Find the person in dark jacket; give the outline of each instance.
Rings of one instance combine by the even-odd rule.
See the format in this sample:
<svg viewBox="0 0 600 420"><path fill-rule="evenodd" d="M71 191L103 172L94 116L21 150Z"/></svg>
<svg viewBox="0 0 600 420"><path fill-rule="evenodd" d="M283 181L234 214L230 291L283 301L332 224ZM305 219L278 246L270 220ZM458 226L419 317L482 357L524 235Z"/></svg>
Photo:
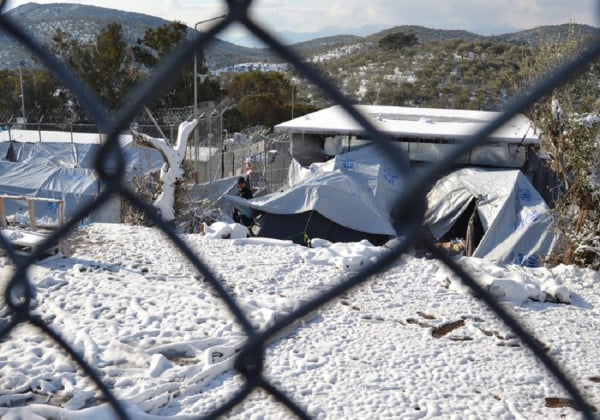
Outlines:
<svg viewBox="0 0 600 420"><path fill-rule="evenodd" d="M238 190L237 195L242 198L249 199L253 198L253 194L246 181L245 177L239 177L237 186ZM234 208L233 218L236 223L240 223L246 226L251 226L252 222L252 219L248 217L243 214L236 208Z"/></svg>
<svg viewBox="0 0 600 420"><path fill-rule="evenodd" d="M246 199L250 199L253 198L253 194L247 182L245 177L239 177L237 186L238 188L238 193L237 195L241 197Z"/></svg>

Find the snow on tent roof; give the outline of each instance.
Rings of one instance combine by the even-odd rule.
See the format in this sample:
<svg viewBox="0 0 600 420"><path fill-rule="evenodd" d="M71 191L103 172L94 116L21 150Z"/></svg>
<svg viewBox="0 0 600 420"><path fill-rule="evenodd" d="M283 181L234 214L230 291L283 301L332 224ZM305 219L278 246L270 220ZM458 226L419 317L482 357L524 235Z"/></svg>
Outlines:
<svg viewBox="0 0 600 420"><path fill-rule="evenodd" d="M547 256L551 253L554 246L554 232L550 210L542 198L522 172L518 170L496 170L477 168L464 168L452 172L439 180L427 195L428 207L424 222L436 239L442 238L451 228L467 209L470 202L475 201L477 214L484 232L472 256L483 258L497 262L534 266L542 265Z"/></svg>
<svg viewBox="0 0 600 420"><path fill-rule="evenodd" d="M101 147L102 136L97 133L76 133L52 131L18 130L11 130L10 134L6 131L0 133L0 193L7 195L65 199L65 217L72 217L81 205L95 199L102 187L94 170L96 156ZM159 170L163 164L163 158L158 150L135 145L131 135L122 135L118 138L123 148L126 175L130 180L133 176ZM111 221L119 220L120 217L111 206L106 206L92 215L94 220ZM7 206L7 212L13 214L19 211L20 204L11 201ZM117 164L116 158L110 158L103 164L109 168ZM46 216L46 208L36 209L36 215Z"/></svg>
<svg viewBox="0 0 600 420"><path fill-rule="evenodd" d="M14 141L24 143L33 143L37 142L54 143L66 143L89 144L101 144L105 142L105 135L100 133L73 132L65 131L31 130L12 129L10 130L0 131L0 142ZM124 146L132 142L132 135L128 134L120 134L119 138L121 145Z"/></svg>
<svg viewBox="0 0 600 420"><path fill-rule="evenodd" d="M323 217L309 218L301 224L305 230L309 227L323 234L333 234L322 238L334 241L352 241L364 234L362 238L372 238L377 235L389 237L395 236L396 232L390 214L395 199L402 190L402 181L387 159L372 146L364 146L338 156L327 162L313 164L310 168L304 169L289 189L248 200L233 196L224 197L247 216L255 217L259 214L286 216L316 213ZM283 238L295 236L303 230L292 232L299 219L295 217L275 217ZM328 226L321 228L316 227L324 223ZM336 225L346 228L340 230Z"/></svg>
<svg viewBox="0 0 600 420"><path fill-rule="evenodd" d="M11 130L11 142L7 131L0 132L0 160L7 156L8 149L12 146L15 161L24 164L39 162L49 162L61 167L94 168L94 160L101 147L102 136L97 133L75 133L52 131L18 130ZM163 158L159 151L150 148L135 145L132 135L123 134L118 137L123 149L127 176L159 170L163 163ZM117 164L115 161L105 163L109 166ZM38 141L40 132L42 141Z"/></svg>
<svg viewBox="0 0 600 420"><path fill-rule="evenodd" d="M37 162L37 164L24 164L0 161L0 194L12 196L27 196L60 199L65 200L65 218L73 217L79 207L93 200L98 194L100 187L97 178L92 169L72 168L60 167L47 162ZM55 206L47 207L45 203L41 203L36 206L35 217L56 217L56 211ZM12 199L5 203L7 214L14 214L27 209L21 209L22 205Z"/></svg>
<svg viewBox="0 0 600 420"><path fill-rule="evenodd" d="M499 116L501 112L467 110L368 105L356 105L355 108L360 112L379 130L387 134L397 137L410 138L459 140L475 133ZM275 126L275 132L322 134L364 135L365 131L361 125L357 122L338 104L288 121ZM487 138L491 142L535 144L539 142L531 121L522 114L519 114Z"/></svg>
<svg viewBox="0 0 600 420"><path fill-rule="evenodd" d="M0 159L5 157L9 160L24 164L35 161L36 163L43 162L48 162L58 166L66 167L93 168L93 159L101 146L98 144L83 144L75 143L71 144L59 143L35 142L8 142L0 141ZM12 147L12 159L9 159L8 151Z"/></svg>
<svg viewBox="0 0 600 420"><path fill-rule="evenodd" d="M376 202L371 192L354 177L339 171L321 173L292 187L287 190L248 200L236 196L227 197L239 209L250 208L262 212L277 214L297 214L312 211L316 211L334 222L346 227L359 231L376 234L389 235L395 235L395 231L392 225L390 217Z"/></svg>

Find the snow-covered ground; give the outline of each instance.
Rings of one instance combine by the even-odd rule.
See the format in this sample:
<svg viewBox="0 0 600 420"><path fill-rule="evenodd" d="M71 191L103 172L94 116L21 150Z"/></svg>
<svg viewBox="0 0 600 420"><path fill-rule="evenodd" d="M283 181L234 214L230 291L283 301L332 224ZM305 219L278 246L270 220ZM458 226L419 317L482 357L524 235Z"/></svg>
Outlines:
<svg viewBox="0 0 600 420"><path fill-rule="evenodd" d="M265 376L317 419L403 418L454 418L544 419L579 418L578 412L564 403L569 396L527 348L480 301L464 290L438 261L407 255L360 287L337 298L269 344L265 359ZM244 333L212 289L170 243L155 229L115 224L92 224L76 232L66 244L66 257L57 256L39 262L27 272L35 288L34 311L65 338L95 368L133 418L186 418L206 414L223 403L245 383L232 368L235 355L245 342ZM350 275L353 270L379 257L389 249L364 243L336 244L315 240L315 249L262 238L216 239L222 233L207 228L207 235L184 235L185 242L204 259L259 329ZM589 403L600 409L600 274L567 266L531 269L515 266L500 266L481 260L463 257L457 262L474 272L502 302L503 306L533 332L554 359L566 370ZM12 419L48 418L81 419L115 418L109 406L98 401L99 393L55 344L31 326L22 324L0 342L0 415ZM263 391L256 391L227 416L231 418L266 419L293 418L292 414ZM545 297L548 292L571 304L530 300ZM1 260L3 286L11 271L5 257ZM0 327L6 325L7 311L4 303L0 308Z"/></svg>

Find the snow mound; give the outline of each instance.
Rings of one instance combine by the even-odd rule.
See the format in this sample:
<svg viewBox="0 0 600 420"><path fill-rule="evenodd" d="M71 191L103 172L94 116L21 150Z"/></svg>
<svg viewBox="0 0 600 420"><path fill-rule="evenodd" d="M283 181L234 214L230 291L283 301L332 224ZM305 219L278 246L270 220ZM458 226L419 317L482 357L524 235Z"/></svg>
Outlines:
<svg viewBox="0 0 600 420"><path fill-rule="evenodd" d="M204 236L208 238L215 239L236 239L245 238L251 236L247 228L241 224L235 223L216 222L211 225L207 225L206 223L203 223L203 228L200 232L204 232Z"/></svg>
<svg viewBox="0 0 600 420"><path fill-rule="evenodd" d="M304 256L304 260L308 263L318 265L334 265L341 270L359 270L364 266L371 263L375 263L384 253L389 252L389 248L379 246L375 246L367 240L353 243L342 243L344 242L333 243L327 240L315 238L311 240L311 247Z"/></svg>
<svg viewBox="0 0 600 420"><path fill-rule="evenodd" d="M546 301L569 304L572 302L572 294L566 286L560 284L557 277L548 268L534 268L527 270L522 267L513 265L499 266L478 258L464 257L456 261L468 273L474 278L478 285L499 300L520 304L530 300L542 302ZM437 274L438 279L449 289L463 293L471 293L471 289L467 286L448 268L441 264Z"/></svg>

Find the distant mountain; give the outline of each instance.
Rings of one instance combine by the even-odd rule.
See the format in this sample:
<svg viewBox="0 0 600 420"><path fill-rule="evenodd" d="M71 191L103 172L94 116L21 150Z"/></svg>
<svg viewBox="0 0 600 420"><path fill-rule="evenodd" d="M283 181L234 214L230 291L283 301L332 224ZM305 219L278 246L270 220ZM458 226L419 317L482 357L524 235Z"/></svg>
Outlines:
<svg viewBox="0 0 600 420"><path fill-rule="evenodd" d="M414 34L421 43L454 39L461 39L466 41L489 40L533 46L537 46L549 43L561 43L565 41L571 32L574 39L587 39L600 36L600 28L593 27L588 25L578 24L564 24L560 25L542 26L507 34L486 36L462 30L445 30L433 29L420 26L408 25L398 26L381 31L366 38L376 42L382 37L388 34L393 33L402 32L406 34Z"/></svg>
<svg viewBox="0 0 600 420"><path fill-rule="evenodd" d="M416 35L420 43L460 38L469 41L485 39L531 45L538 45L545 42L557 42L565 39L569 31L573 31L575 36L585 38L600 35L600 29L585 25L566 25L547 26L496 36L485 36L465 31L433 29L420 26L403 25L383 30L375 26L365 26L352 31L352 34L342 35L346 30L332 27L313 33L298 33L287 31L274 34L277 38L292 45L294 49L305 57L310 57L327 49L345 48L367 44L376 44L379 39L389 33L400 32ZM83 41L93 39L103 27L112 22L118 22L122 25L126 41L133 45L144 33L147 29L165 25L168 21L158 17L100 7L65 3L46 4L28 3L5 12L8 16L18 22L43 43L49 43L57 27ZM204 51L208 67L212 71L245 63L268 62L282 62L267 48L252 48L239 45L219 39L214 39ZM33 65L29 52L6 34L0 31L0 68L16 68L22 60L26 65ZM188 33L193 34L191 27Z"/></svg>
<svg viewBox="0 0 600 420"><path fill-rule="evenodd" d="M494 40L505 42L516 43L527 45L536 46L549 43L561 43L567 40L570 32L575 39L589 39L600 36L600 28L579 24L561 24L563 25L542 26L513 33L488 37Z"/></svg>
<svg viewBox="0 0 600 420"><path fill-rule="evenodd" d="M63 3L47 4L28 3L10 10L5 14L16 21L43 43L50 43L57 27L83 41L93 39L100 30L111 22L119 22L122 26L126 41L132 45L136 43L137 39L142 37L147 29L162 26L171 22L161 18L143 14L93 6ZM243 47L217 39L210 43L205 53L209 69L214 69L241 62L249 62L268 59L271 55L270 51ZM5 33L0 31L0 43L3 47L0 51L0 68L16 68L21 60L31 64L31 60L27 50ZM193 33L193 29L189 28L190 37Z"/></svg>
<svg viewBox="0 0 600 420"><path fill-rule="evenodd" d="M276 38L286 45L291 45L319 39L333 37L344 34L361 37L365 37L375 33L384 29L382 25L366 25L359 28L345 29L331 26L318 31L306 33L286 30L272 33ZM262 42L252 35L245 35L247 36L229 37L223 38L230 42L241 46L257 48L264 48L265 46Z"/></svg>

